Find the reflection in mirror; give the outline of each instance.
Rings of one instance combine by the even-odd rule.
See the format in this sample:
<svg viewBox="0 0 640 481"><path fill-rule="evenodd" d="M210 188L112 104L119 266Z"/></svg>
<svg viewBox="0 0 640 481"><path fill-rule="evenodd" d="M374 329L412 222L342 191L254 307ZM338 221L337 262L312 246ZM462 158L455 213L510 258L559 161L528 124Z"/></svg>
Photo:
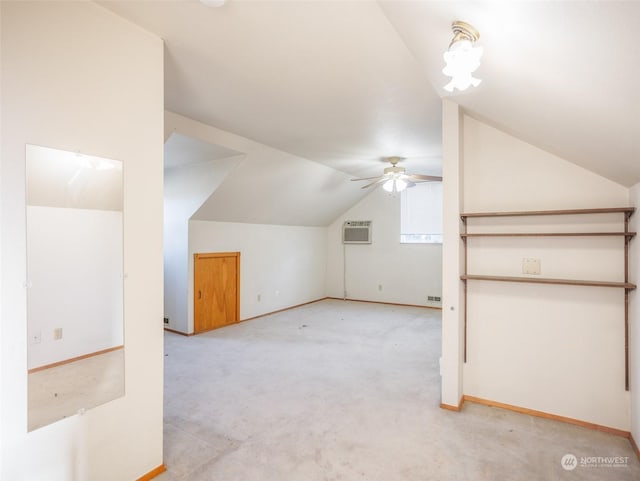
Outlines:
<svg viewBox="0 0 640 481"><path fill-rule="evenodd" d="M26 145L27 234L28 417L28 427L30 431L124 395L123 302L123 199L122 162L32 145Z"/></svg>

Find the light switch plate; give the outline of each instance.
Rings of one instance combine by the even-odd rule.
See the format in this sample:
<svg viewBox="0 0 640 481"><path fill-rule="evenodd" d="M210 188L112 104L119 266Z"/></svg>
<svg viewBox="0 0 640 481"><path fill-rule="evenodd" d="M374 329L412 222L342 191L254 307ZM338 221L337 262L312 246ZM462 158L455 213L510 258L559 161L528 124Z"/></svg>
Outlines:
<svg viewBox="0 0 640 481"><path fill-rule="evenodd" d="M527 274L540 275L541 271L540 264L540 259L532 258L523 258L522 265L522 273Z"/></svg>

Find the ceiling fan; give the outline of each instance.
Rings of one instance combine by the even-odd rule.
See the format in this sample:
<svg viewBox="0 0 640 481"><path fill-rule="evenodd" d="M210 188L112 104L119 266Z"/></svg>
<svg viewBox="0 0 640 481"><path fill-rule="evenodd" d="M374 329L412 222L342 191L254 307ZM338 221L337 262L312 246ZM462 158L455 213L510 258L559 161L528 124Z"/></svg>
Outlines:
<svg viewBox="0 0 640 481"><path fill-rule="evenodd" d="M405 159L401 157L394 156L383 159L391 164L391 167L385 168L382 175L375 177L350 179L353 181L358 181L373 180L368 184L363 186L362 189L381 184L386 191L392 193L400 192L408 188L413 187L418 183L423 182L442 181L442 177L418 174L410 174L406 173L405 168L397 166L398 162Z"/></svg>

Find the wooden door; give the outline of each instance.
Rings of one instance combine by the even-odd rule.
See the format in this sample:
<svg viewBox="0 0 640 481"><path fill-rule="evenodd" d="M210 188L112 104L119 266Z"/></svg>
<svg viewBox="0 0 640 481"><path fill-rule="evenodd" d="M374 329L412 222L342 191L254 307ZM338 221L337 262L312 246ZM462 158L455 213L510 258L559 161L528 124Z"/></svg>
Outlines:
<svg viewBox="0 0 640 481"><path fill-rule="evenodd" d="M198 333L222 327L239 321L239 272L240 252L224 253L194 254L194 332Z"/></svg>

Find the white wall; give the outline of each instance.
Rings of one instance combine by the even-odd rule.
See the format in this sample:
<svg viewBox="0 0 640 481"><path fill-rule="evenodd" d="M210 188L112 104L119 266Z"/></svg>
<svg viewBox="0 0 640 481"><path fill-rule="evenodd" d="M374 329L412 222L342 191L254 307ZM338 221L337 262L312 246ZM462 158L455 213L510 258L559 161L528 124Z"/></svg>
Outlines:
<svg viewBox="0 0 640 481"><path fill-rule="evenodd" d="M637 289L630 292L629 319L629 346L630 380L631 415L631 432L636 443L640 442L640 297ZM639 240L636 236L630 243L629 277L631 282L637 285L640 283L640 249ZM637 210L631 218L630 230L637 232L640 228L640 184L637 184L630 189L630 205L634 205Z"/></svg>
<svg viewBox="0 0 640 481"><path fill-rule="evenodd" d="M624 387L624 291L620 289L469 281L468 286L468 360L464 367L464 393L470 395L625 430L630 428L629 394ZM464 116L464 210L468 212L579 208L624 206L628 205L628 189L558 158L471 118ZM541 258L542 277L623 280L623 241L617 238L498 238L469 240L469 273L522 276L522 257ZM522 231L559 229L560 218L501 218L469 222L469 229L496 230L518 229ZM596 229L609 230L611 222L601 216L566 218L569 230L581 230L586 222L594 222ZM616 228L622 229L622 214L618 214Z"/></svg>
<svg viewBox="0 0 640 481"><path fill-rule="evenodd" d="M346 297L350 299L397 303L440 307L440 303L427 301L427 295L441 296L442 246L438 244L400 244L400 195L393 196L382 189L377 188L333 222L327 229L327 295L331 297L344 298L343 254L346 254ZM342 241L342 227L345 220L372 220L372 244L356 244L343 246Z"/></svg>
<svg viewBox="0 0 640 481"><path fill-rule="evenodd" d="M27 275L31 286L27 294L28 330L28 365L29 369L123 345L122 212L84 209L72 209L55 207L27 206ZM54 339L54 331L61 327L63 334L62 339ZM40 341L32 341L37 334Z"/></svg>
<svg viewBox="0 0 640 481"><path fill-rule="evenodd" d="M0 345L1 366L0 425L2 440L2 464L0 478L13 481L67 481L71 480L112 481L134 480L162 463L163 334L162 329L162 161L163 135L163 41L90 2L1 2L2 22L2 242ZM25 281L26 277L25 216L25 147L27 143L83 152L124 161L124 269L127 276L124 291L126 396L88 411L84 416L74 416L27 434L27 358Z"/></svg>
<svg viewBox="0 0 640 481"><path fill-rule="evenodd" d="M167 327L183 332L189 332L188 327L188 226L190 218L220 184L228 173L244 157L236 156L230 158L181 166L165 170L164 179L164 276L164 317L170 318Z"/></svg>
<svg viewBox="0 0 640 481"><path fill-rule="evenodd" d="M4 265L3 260L5 251L3 246L4 232L4 216L2 206L3 197L0 191L0 222L0 386L4 386L2 363L4 357L2 351L2 347L4 344L3 330L2 326L4 309L3 305L4 301L4 290L3 286L4 272ZM2 145L4 145L4 127L3 119L4 117L2 108L3 102L3 77L0 70L0 186L2 184L4 157ZM4 441L4 434L0 424L0 473L3 473ZM2 33L3 17L3 11L0 5L0 64L2 64L3 54L3 37ZM0 394L0 420L3 412L3 396Z"/></svg>
<svg viewBox="0 0 640 481"><path fill-rule="evenodd" d="M4 311L2 304L4 297L4 289L3 285L4 273L4 264L2 260L4 257L4 210L2 207L2 201L0 201L0 300L0 331L0 388L4 389L4 382L2 364L4 360L4 356L2 350L2 346L4 346L4 338L2 325L4 317ZM3 167L4 163L3 159L4 133L4 116L2 108L4 95L4 83L1 70L0 72L0 185L2 185ZM0 473L3 473L4 444L4 433L0 426ZM3 21L2 6L0 6L0 61L2 61L3 47L2 45L3 41L2 29ZM4 411L2 398L4 397L0 393L0 420ZM5 200L1 192L0 199Z"/></svg>
<svg viewBox="0 0 640 481"><path fill-rule="evenodd" d="M189 299L193 299L193 254L213 252L240 252L240 316L241 320L325 297L326 228L320 227L287 226L200 221L191 220L189 231ZM193 302L189 302L189 332L193 332Z"/></svg>

